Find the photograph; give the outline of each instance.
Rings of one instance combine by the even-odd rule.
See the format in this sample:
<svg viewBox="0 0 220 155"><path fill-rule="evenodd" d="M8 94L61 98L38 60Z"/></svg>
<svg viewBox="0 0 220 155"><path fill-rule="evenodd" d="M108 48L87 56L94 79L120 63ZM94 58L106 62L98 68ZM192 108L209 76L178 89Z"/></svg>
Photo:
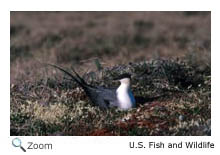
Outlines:
<svg viewBox="0 0 220 155"><path fill-rule="evenodd" d="M10 11L10 136L211 136L211 11Z"/></svg>

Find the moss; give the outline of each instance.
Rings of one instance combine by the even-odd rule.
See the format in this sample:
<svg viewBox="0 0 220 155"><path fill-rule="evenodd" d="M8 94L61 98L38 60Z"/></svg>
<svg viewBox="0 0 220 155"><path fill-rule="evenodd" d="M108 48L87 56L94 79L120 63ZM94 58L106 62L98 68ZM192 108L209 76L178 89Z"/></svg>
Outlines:
<svg viewBox="0 0 220 155"><path fill-rule="evenodd" d="M131 73L133 78L133 89L137 102L138 107L128 111L121 111L117 109L102 110L97 107L92 105L81 88L76 84L64 78L52 88L51 85L44 82L39 82L22 84L22 86L14 85L11 88L11 119L11 135L102 135L198 135L210 135L209 125L205 125L207 120L211 118L210 105L210 77L203 72L198 72L194 69L184 60L154 60L143 62L135 63L128 65L119 65L112 68L104 68L99 71L94 73L91 79L89 73L84 75L85 79L89 79L90 83L96 85L104 84L106 86L111 86L112 84L112 78L122 73L127 72ZM199 81L191 80L198 76L203 77ZM42 87L44 91L42 94L42 89L37 89ZM52 81L50 77L47 81ZM142 99L138 100L139 95ZM199 132L200 128L204 130ZM112 85L118 86L116 83ZM18 88L22 88L21 92ZM203 85L198 85L199 82Z"/></svg>

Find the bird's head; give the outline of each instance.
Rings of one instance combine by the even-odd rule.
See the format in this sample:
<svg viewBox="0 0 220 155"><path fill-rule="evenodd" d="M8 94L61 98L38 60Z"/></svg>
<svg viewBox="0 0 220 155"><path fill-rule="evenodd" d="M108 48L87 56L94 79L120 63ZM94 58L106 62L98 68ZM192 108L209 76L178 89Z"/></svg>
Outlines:
<svg viewBox="0 0 220 155"><path fill-rule="evenodd" d="M124 84L130 86L131 76L130 74L127 73L119 75L116 79L115 77L114 80L117 80L121 82L121 84Z"/></svg>

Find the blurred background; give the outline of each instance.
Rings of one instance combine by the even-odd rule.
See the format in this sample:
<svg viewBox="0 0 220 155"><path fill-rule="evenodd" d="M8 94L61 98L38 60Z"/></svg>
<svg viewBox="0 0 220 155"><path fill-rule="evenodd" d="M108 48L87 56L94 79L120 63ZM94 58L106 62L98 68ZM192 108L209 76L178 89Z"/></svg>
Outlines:
<svg viewBox="0 0 220 155"><path fill-rule="evenodd" d="M50 62L67 67L74 64L78 71L82 72L96 71L97 59L102 66L107 67L122 64L127 64L130 62L136 62L144 60L163 58L183 57L190 53L202 51L199 55L200 59L210 59L211 51L211 12L11 12L10 18L10 47L11 83L16 83L19 79L26 80L33 80L42 76L45 70L40 67L38 60L45 62Z"/></svg>

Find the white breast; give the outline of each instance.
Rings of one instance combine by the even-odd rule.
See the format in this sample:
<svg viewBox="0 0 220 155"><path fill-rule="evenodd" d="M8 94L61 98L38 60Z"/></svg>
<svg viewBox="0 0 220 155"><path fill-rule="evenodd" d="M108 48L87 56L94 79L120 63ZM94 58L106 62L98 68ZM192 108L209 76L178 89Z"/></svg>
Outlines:
<svg viewBox="0 0 220 155"><path fill-rule="evenodd" d="M130 89L130 88L125 85L120 85L120 86L117 90L117 97L119 104L119 108L121 109L125 109L123 110L129 109L135 107L135 99Z"/></svg>

